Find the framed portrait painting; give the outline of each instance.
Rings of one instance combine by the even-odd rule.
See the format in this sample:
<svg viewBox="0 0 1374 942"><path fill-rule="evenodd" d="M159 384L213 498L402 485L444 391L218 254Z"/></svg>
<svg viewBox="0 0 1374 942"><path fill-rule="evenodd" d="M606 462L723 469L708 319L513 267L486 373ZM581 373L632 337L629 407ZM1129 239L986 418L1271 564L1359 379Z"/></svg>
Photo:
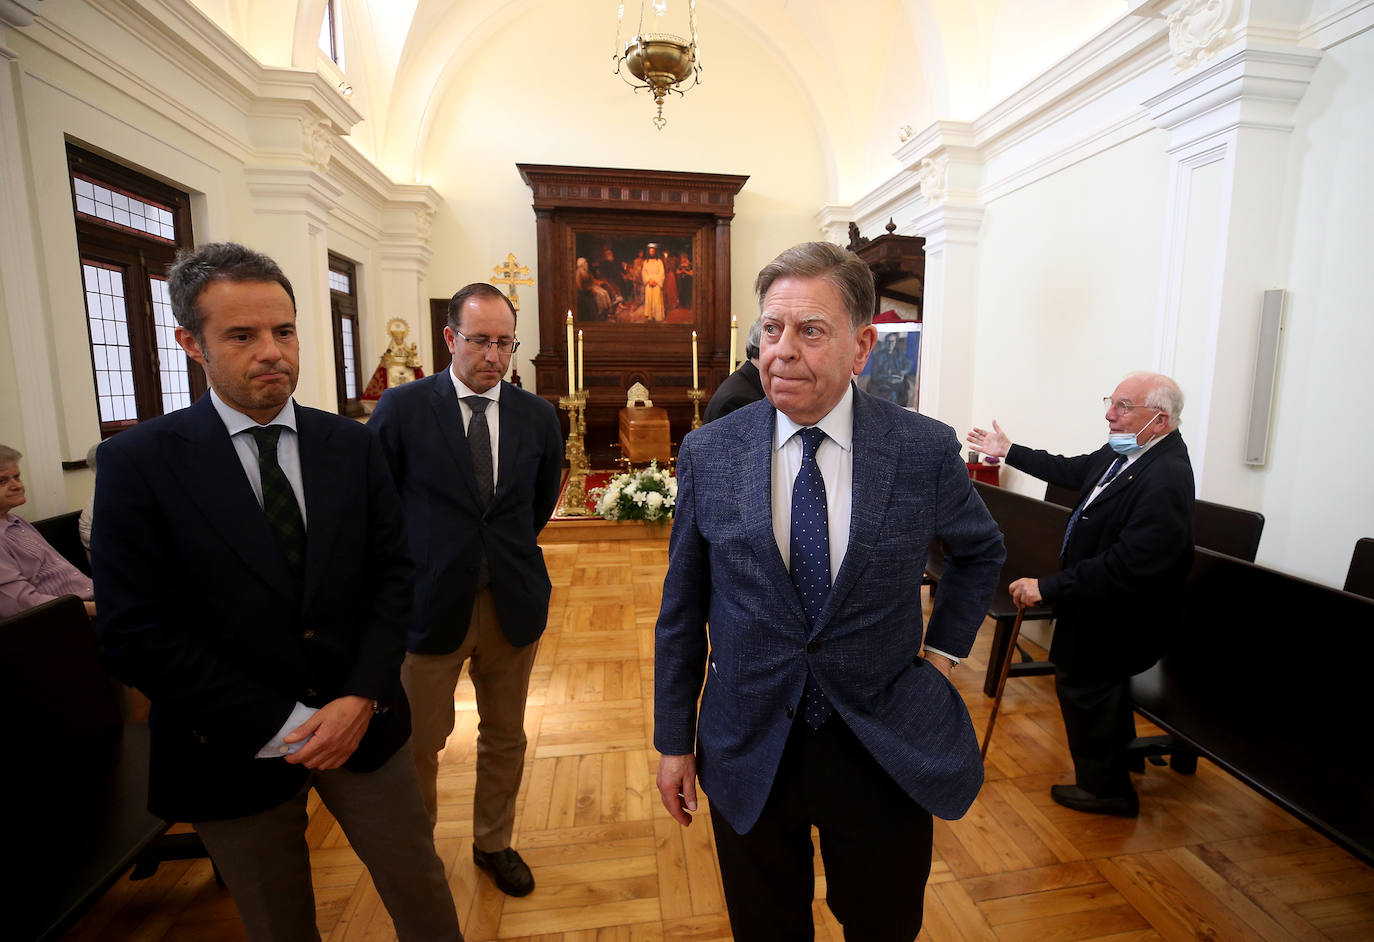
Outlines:
<svg viewBox="0 0 1374 942"><path fill-rule="evenodd" d="M894 402L912 411L918 411L921 334L921 323L877 323L878 339L865 367L856 380L858 387L871 395Z"/></svg>

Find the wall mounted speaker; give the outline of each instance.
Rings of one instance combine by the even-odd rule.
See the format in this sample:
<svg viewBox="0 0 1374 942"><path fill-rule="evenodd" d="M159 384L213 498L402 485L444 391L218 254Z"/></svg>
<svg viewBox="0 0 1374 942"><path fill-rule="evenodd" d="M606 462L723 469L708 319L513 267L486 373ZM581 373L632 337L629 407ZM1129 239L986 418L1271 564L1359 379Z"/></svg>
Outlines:
<svg viewBox="0 0 1374 942"><path fill-rule="evenodd" d="M1270 425L1276 381L1277 365L1286 292L1280 289L1264 291L1252 386L1252 394L1244 460L1248 465L1262 465L1266 464Z"/></svg>

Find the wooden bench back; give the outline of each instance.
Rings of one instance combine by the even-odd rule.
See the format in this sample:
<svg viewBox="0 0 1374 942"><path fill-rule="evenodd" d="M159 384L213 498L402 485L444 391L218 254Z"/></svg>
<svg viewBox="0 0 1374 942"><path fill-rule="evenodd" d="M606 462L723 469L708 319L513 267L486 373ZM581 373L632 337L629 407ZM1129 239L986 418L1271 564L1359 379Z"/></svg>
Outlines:
<svg viewBox="0 0 1374 942"><path fill-rule="evenodd" d="M117 737L123 722L116 686L100 663L95 629L77 596L67 595L0 621L0 687L18 708L4 711L3 730L6 743L41 747L44 751L98 738Z"/></svg>
<svg viewBox="0 0 1374 942"><path fill-rule="evenodd" d="M1059 553L1070 514L1069 509L979 481L974 486L1003 533L1007 555L989 613L995 618L1015 616L1015 607L1006 588L1016 578L1048 576L1060 569Z"/></svg>
<svg viewBox="0 0 1374 942"><path fill-rule="evenodd" d="M1365 537L1357 541L1354 549L1344 585L1344 591L1374 599L1374 538Z"/></svg>

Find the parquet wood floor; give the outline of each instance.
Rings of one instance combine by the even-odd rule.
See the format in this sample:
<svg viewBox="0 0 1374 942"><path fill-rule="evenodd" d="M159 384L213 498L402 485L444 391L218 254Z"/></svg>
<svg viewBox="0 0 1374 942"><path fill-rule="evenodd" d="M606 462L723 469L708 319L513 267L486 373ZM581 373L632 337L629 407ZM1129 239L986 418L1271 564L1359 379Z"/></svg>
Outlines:
<svg viewBox="0 0 1374 942"><path fill-rule="evenodd" d="M936 822L935 855L921 939L1031 942L1184 940L1374 940L1374 871L1203 760L1195 777L1153 767L1137 779L1142 811L1137 821L1068 812L1049 801L1049 785L1068 780L1070 766L1050 677L1011 681L988 760L987 783L973 809L959 822ZM662 810L653 782L657 756L652 747L652 634L666 561L666 540L549 543L545 550L554 585L550 623L534 668L527 723L530 744L514 839L539 882L534 895L507 899L471 864L470 807L474 782L476 714L471 688L464 681L457 696L458 721L441 769L437 847L448 868L466 938L574 942L706 942L730 939L708 821L681 830ZM150 881L118 883L68 936L68 940L234 940L244 938L228 894L215 887L207 861L165 864ZM321 935L330 942L394 939L372 884L327 811L312 801L310 831ZM981 732L989 709L980 688L990 626L956 678ZM843 935L822 901L815 904L818 938L840 942ZM824 876L817 856L817 897L824 898Z"/></svg>

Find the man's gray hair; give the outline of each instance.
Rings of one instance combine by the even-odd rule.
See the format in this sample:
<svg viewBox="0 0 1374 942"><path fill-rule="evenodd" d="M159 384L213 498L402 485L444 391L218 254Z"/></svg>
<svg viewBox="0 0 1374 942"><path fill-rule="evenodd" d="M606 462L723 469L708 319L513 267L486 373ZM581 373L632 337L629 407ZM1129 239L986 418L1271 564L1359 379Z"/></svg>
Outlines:
<svg viewBox="0 0 1374 942"><path fill-rule="evenodd" d="M762 269L757 276L755 290L761 308L770 286L779 278L821 278L831 283L839 293L850 316L852 329L856 331L872 322L875 304L875 288L871 270L865 262L853 253L830 242L810 242L796 245L784 251Z"/></svg>
<svg viewBox="0 0 1374 942"><path fill-rule="evenodd" d="M1148 372L1131 373L1128 378L1140 378L1148 380L1150 384L1145 399L1144 406L1166 413L1169 417L1171 426L1176 426L1180 423L1184 402L1184 396L1182 390L1174 380L1163 374Z"/></svg>
<svg viewBox="0 0 1374 942"><path fill-rule="evenodd" d="M273 259L236 242L206 243L193 250L181 250L168 274L168 288L173 314L178 324L192 334L204 348L204 314L199 308L199 298L204 289L213 281L222 279L234 282L276 282L285 290L295 311L295 299L291 283Z"/></svg>
<svg viewBox="0 0 1374 942"><path fill-rule="evenodd" d="M18 450L6 445L0 444L0 467L12 465L17 465L19 461L23 456Z"/></svg>
<svg viewBox="0 0 1374 942"><path fill-rule="evenodd" d="M749 330L747 335L745 348L746 358L749 360L757 360L760 355L760 347L762 324L762 320L760 316L754 321Z"/></svg>

